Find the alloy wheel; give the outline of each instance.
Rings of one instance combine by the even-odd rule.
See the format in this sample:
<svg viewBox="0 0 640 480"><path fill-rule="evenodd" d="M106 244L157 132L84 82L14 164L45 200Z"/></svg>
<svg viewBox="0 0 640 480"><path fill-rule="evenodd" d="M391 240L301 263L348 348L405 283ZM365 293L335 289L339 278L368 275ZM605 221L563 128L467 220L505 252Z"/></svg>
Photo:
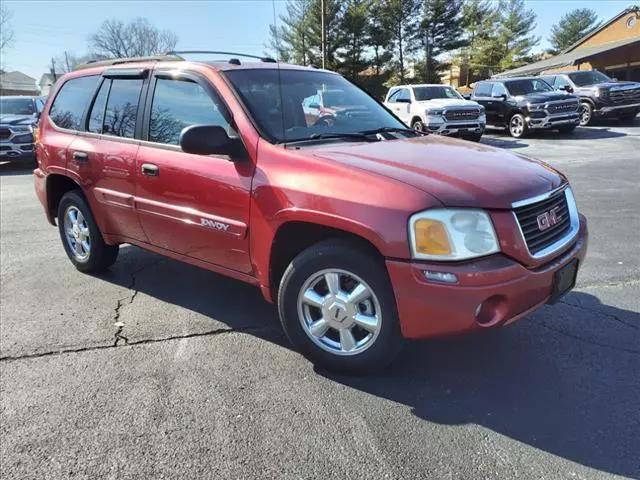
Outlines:
<svg viewBox="0 0 640 480"><path fill-rule="evenodd" d="M67 243L70 248L73 255L78 261L83 262L88 259L91 251L91 243L89 227L87 222L81 211L77 207L72 205L67 208L64 217L64 230Z"/></svg>
<svg viewBox="0 0 640 480"><path fill-rule="evenodd" d="M511 118L509 127L511 132L512 136L517 137L522 136L524 129L524 121L522 117L516 115Z"/></svg>
<svg viewBox="0 0 640 480"><path fill-rule="evenodd" d="M322 349L335 355L357 355L373 345L381 330L382 316L379 302L374 292L369 285L353 273L337 269L327 269L314 274L304 283L298 296L298 314L304 331L311 340Z"/></svg>
<svg viewBox="0 0 640 480"><path fill-rule="evenodd" d="M580 111L580 124L581 126L585 126L590 122L592 114L591 115L591 110L588 105L587 106L584 102L581 106Z"/></svg>

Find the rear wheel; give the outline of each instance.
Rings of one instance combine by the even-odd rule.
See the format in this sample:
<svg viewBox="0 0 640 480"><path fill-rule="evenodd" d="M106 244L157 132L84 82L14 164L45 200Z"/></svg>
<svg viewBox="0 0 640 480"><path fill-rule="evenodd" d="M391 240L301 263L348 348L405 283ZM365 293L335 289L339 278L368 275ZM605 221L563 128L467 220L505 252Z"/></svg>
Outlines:
<svg viewBox="0 0 640 480"><path fill-rule="evenodd" d="M586 102L582 102L580 106L580 126L586 126L590 124L593 118L593 107L590 103Z"/></svg>
<svg viewBox="0 0 640 480"><path fill-rule="evenodd" d="M508 130L511 136L515 138L520 138L525 137L528 133L529 129L524 116L519 113L512 115L509 121Z"/></svg>
<svg viewBox="0 0 640 480"><path fill-rule="evenodd" d="M105 244L99 229L83 196L79 191L70 191L63 196L58 207L58 227L63 246L70 260L78 270L87 273L96 273L104 270L115 262L119 250L118 246L112 246Z"/></svg>
<svg viewBox="0 0 640 480"><path fill-rule="evenodd" d="M327 369L344 372L361 373L378 369L390 363L397 353L402 343L393 291L384 264L355 245L344 241L333 240L319 243L302 252L289 265L282 279L278 297L278 303L281 321L286 335L297 349L311 361Z"/></svg>

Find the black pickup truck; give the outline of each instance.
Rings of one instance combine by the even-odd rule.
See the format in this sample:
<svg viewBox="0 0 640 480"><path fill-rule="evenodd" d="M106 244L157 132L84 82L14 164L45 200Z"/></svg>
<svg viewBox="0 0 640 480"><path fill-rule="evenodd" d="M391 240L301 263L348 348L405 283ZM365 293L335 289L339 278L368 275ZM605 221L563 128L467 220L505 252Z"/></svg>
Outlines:
<svg viewBox="0 0 640 480"><path fill-rule="evenodd" d="M577 97L566 92L557 92L545 81L536 77L493 79L476 83L471 98L485 107L487 126L502 128L506 128L511 136L518 138L526 136L532 129L555 129L565 133L573 131L579 123L579 101Z"/></svg>
<svg viewBox="0 0 640 480"><path fill-rule="evenodd" d="M580 98L581 105L580 116L580 125L584 126L589 124L596 117L616 117L621 121L632 121L640 111L640 82L618 82L596 70L585 71L561 72L551 75L546 75L542 77L557 90L563 90L576 95Z"/></svg>

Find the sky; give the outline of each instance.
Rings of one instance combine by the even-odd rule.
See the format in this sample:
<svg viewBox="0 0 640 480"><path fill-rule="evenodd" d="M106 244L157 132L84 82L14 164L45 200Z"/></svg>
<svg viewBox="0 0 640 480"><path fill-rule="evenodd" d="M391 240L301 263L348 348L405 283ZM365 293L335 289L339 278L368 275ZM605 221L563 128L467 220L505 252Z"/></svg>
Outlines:
<svg viewBox="0 0 640 480"><path fill-rule="evenodd" d="M156 27L173 31L179 36L177 50L204 49L230 51L261 55L266 51L265 45L269 37L269 26L273 21L275 8L276 15L284 13L286 0L210 0L191 1L125 0L119 1L83 0L55 0L43 1L21 0L0 0L12 13L12 23L15 36L13 44L0 60L6 71L18 70L37 79L48 70L51 57L58 57L66 51L78 55L86 54L89 35L97 30L104 20L115 18L126 21L138 17L145 17ZM534 34L543 38L537 50L547 49L550 28L565 13L576 8L592 8L602 20L607 20L632 4L634 0L525 0L527 6L537 14L537 26Z"/></svg>

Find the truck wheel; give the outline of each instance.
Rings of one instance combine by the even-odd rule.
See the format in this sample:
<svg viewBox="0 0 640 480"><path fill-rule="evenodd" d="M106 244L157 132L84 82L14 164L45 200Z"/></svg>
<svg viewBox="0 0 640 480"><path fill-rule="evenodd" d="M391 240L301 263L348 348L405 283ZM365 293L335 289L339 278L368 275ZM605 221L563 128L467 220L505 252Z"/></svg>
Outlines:
<svg viewBox="0 0 640 480"><path fill-rule="evenodd" d="M410 127L417 131L422 132L424 132L425 131L423 122L419 119L414 119Z"/></svg>
<svg viewBox="0 0 640 480"><path fill-rule="evenodd" d="M593 108L591 104L587 102L582 102L580 105L580 126L586 126L590 124L593 118Z"/></svg>
<svg viewBox="0 0 640 480"><path fill-rule="evenodd" d="M515 138L521 138L525 137L528 133L529 129L524 116L520 113L516 113L511 117L509 121L508 130L511 136Z"/></svg>
<svg viewBox="0 0 640 480"><path fill-rule="evenodd" d="M65 250L70 260L79 271L86 273L96 273L104 270L114 263L118 255L119 247L105 244L102 235L84 198L79 191L70 191L63 195L58 208L58 224L60 236Z"/></svg>
<svg viewBox="0 0 640 480"><path fill-rule="evenodd" d="M310 247L295 257L284 273L278 295L278 304L281 322L286 335L295 347L312 362L329 370L352 373L362 373L378 369L390 363L400 349L402 342L394 294L384 264L352 243L338 240L328 240Z"/></svg>

